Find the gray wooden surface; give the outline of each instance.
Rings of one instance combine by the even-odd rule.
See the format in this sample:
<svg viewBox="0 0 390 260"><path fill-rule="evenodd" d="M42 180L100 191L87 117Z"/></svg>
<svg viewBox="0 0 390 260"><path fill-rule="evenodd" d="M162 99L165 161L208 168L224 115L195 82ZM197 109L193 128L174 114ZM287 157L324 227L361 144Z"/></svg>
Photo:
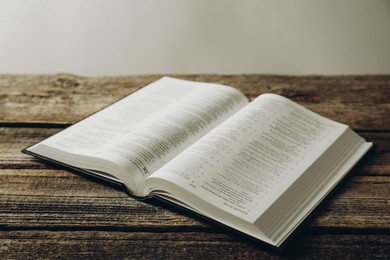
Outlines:
<svg viewBox="0 0 390 260"><path fill-rule="evenodd" d="M53 134L143 86L161 77L162 75L89 78L66 74L50 75L0 75L0 259L74 258L179 258L277 258L381 258L390 258L390 76L301 76L297 77L269 75L175 75L180 78L201 81L222 83L238 88L251 99L262 93L270 92L281 94L325 116L349 125L369 141L373 141L377 147L353 171L346 181L314 216L312 220L300 231L285 251L277 253L227 230L156 202L148 203L135 200L122 191L21 153L20 150Z"/></svg>

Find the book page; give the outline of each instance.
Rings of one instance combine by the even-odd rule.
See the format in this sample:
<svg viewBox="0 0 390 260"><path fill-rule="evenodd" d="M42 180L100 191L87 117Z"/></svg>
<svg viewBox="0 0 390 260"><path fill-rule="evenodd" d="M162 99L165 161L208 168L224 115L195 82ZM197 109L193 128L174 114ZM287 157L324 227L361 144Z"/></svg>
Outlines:
<svg viewBox="0 0 390 260"><path fill-rule="evenodd" d="M134 93L101 111L37 145L45 145L71 154L82 155L108 160L117 164L127 172L128 176L116 176L120 173L112 173L126 184L126 179L131 179L139 182L178 154L191 144L248 103L246 97L236 89L222 85L192 82L169 78L163 78ZM75 166L83 167L83 159ZM97 166L92 168L94 170L102 170ZM58 161L65 160L62 156ZM52 159L52 153L47 156Z"/></svg>
<svg viewBox="0 0 390 260"><path fill-rule="evenodd" d="M347 127L324 118L304 108L285 98L272 94L265 94L255 100L197 142L168 164L155 173L151 178L149 189L157 188L158 179L166 180L194 194L196 197L250 222L254 222L299 176L307 168L328 148Z"/></svg>

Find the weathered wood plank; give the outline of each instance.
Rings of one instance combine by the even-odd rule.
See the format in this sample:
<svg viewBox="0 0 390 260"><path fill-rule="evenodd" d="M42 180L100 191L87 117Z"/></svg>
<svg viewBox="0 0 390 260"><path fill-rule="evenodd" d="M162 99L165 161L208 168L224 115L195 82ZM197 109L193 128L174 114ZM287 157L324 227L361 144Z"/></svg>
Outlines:
<svg viewBox="0 0 390 260"><path fill-rule="evenodd" d="M60 232L48 231L13 231L0 233L0 256L4 259L72 259L104 259L108 258L113 259L218 259L289 259L293 258L316 259L325 259L329 258L336 259L386 259L389 255L390 242L388 236L382 235L373 235L361 236L332 234L319 236L309 234L301 237L285 251L280 253L272 252L255 243L243 243L236 239L233 235L209 233L184 232L178 233L169 231L161 233L150 232L146 233L137 232L87 231Z"/></svg>
<svg viewBox="0 0 390 260"><path fill-rule="evenodd" d="M192 80L220 83L237 87L251 99L262 93L269 92L281 94L327 117L348 124L369 141L376 143L377 149L367 157L346 182L318 212L310 223L294 241L292 248L286 254L277 255L226 230L199 220L157 202L150 204L134 200L122 191L88 180L50 164L46 164L20 152L20 150L61 130L49 128L27 128L28 125L46 127L52 124L62 127L77 121L160 77L160 75L144 76L87 78L64 74L52 75L0 75L0 125L7 126L0 129L0 259L72 258L177 258L298 258L390 258L390 239L388 234L390 227L389 187L390 181L390 76L340 76L334 77L312 76L297 77L268 75L180 75L176 77ZM11 127L20 124L23 128Z"/></svg>
<svg viewBox="0 0 390 260"><path fill-rule="evenodd" d="M390 120L388 115L390 110L390 76L288 76L266 75L172 75L180 78L198 81L221 83L236 87L252 99L260 94L268 92L280 94L292 99L325 116L349 125L354 129L365 130L390 130ZM71 124L104 107L124 96L149 83L158 79L162 75L144 76L110 77L82 77L66 74L59 74L55 75L0 75L0 123L32 123Z"/></svg>
<svg viewBox="0 0 390 260"><path fill-rule="evenodd" d="M127 230L151 228L159 229L186 228L211 228L192 217L172 209L163 204L157 203L149 204L132 199L126 193L92 181L85 180L78 176L65 171L45 170L1 170L0 175L0 206L1 227L9 229L38 228L65 228L86 227L98 229L110 226L111 228ZM390 196L390 177L353 176L318 213L309 226L310 229L360 229L385 230L390 228L390 208L387 201Z"/></svg>
<svg viewBox="0 0 390 260"><path fill-rule="evenodd" d="M24 148L42 140L62 130L61 128L30 128L0 127L0 155L0 169L44 169L56 167L57 166L45 164L41 161L20 152ZM377 146L375 150L369 154L355 170L356 174L363 175L390 175L390 132L362 132L361 135L368 141L374 142Z"/></svg>
<svg viewBox="0 0 390 260"><path fill-rule="evenodd" d="M62 130L61 128L27 128L5 127L0 127L0 169L10 168L27 169L45 168L45 164L29 155L22 153L21 150L38 142L43 140L48 137Z"/></svg>

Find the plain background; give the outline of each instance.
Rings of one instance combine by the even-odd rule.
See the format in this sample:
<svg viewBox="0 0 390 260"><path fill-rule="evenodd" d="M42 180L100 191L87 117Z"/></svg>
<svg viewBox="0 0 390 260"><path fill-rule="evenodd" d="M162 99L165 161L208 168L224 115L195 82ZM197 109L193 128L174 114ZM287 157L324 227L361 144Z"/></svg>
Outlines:
<svg viewBox="0 0 390 260"><path fill-rule="evenodd" d="M0 73L70 73L88 76L181 73L207 73L230 74L242 73L305 74L390 74L390 0L299 0L295 1L233 0L105 0L0 0Z"/></svg>

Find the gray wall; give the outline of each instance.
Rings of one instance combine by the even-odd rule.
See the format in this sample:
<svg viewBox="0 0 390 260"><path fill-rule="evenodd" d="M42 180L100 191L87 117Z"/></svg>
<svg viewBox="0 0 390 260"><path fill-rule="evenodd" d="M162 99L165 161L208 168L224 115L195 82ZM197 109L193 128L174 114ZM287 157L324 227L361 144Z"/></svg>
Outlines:
<svg viewBox="0 0 390 260"><path fill-rule="evenodd" d="M390 74L390 0L300 0L296 1L210 0L141 0L137 1L89 0L0 0L0 73L49 73L64 72L85 75L119 75L161 73L265 73L292 74Z"/></svg>

